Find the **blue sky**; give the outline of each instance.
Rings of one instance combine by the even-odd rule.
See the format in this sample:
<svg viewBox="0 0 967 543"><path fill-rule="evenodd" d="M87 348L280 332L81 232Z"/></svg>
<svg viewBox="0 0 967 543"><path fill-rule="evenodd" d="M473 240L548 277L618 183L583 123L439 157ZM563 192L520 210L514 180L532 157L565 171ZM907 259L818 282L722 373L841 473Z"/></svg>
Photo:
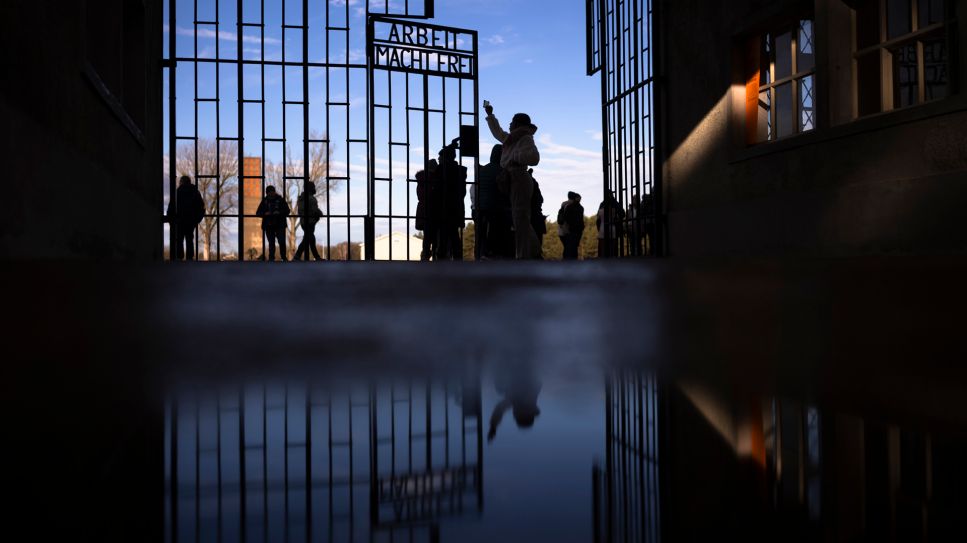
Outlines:
<svg viewBox="0 0 967 543"><path fill-rule="evenodd" d="M600 81L585 75L584 3L577 0L437 0L435 23L479 31L479 75L480 99L490 99L504 124L517 112L527 112L540 129L536 137L543 159L535 174L545 195L544 213L553 217L569 189L584 194L586 209L596 207L601 190L601 138ZM244 58L258 58L264 46L265 59L281 59L284 41L288 60L301 60L301 33L289 31L283 38L281 28L283 17L281 0L265 0L266 35L244 34L242 40ZM234 58L238 41L234 10L236 0L219 0L221 25L198 25L198 57L213 57L217 44L219 57ZM359 213L365 191L365 153L362 147L334 149L333 168L346 170L355 180L331 199L338 208L341 201L352 201L350 213ZM349 49L342 42L329 45L329 57L364 63L363 23L366 0L328 0L331 13L344 13L348 2L351 29ZM289 100L295 88L301 94L301 74L270 68L265 76L266 101L280 104L266 107L266 130L281 132L281 81L286 80ZM218 73L222 136L237 133L237 74L231 64ZM194 82L189 63L179 64L177 123L179 135L194 135ZM169 0L177 2L178 18L173 25L168 20L165 32L175 29L179 56L193 56L193 0ZM310 60L324 56L325 0L310 0ZM365 135L365 81L352 81L349 95L352 138ZM199 65L198 85L200 97L214 97L216 76L212 65ZM301 112L288 109L286 136L297 150L301 145ZM214 104L201 104L198 136L214 136ZM252 114L246 112L246 156L260 139L261 123L251 123ZM310 74L310 103L319 105L324 88L322 73ZM301 2L288 1L284 21L289 24L301 24ZM493 141L481 117L481 161L486 164ZM215 0L198 0L199 20L213 20ZM321 107L310 105L310 126L314 131L325 124ZM245 71L245 94L260 92L261 85L252 72ZM277 161L282 145L269 145L264 158ZM244 0L246 13L257 14L258 0ZM331 100L347 99L345 91L332 91ZM331 134L334 142L346 136L333 128ZM377 151L378 163L386 158Z"/></svg>

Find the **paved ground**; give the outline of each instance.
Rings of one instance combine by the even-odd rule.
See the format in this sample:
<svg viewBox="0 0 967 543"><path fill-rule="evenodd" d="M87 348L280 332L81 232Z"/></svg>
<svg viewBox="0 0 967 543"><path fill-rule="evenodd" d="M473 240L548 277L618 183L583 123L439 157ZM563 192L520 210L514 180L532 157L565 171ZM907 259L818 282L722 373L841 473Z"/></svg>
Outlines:
<svg viewBox="0 0 967 543"><path fill-rule="evenodd" d="M69 526L113 540L103 521L120 535L163 529L156 509L143 507L160 496L163 457L161 400L167 381L188 375L218 377L291 368L303 371L440 371L467 363L519 360L565 371L577 364L630 364L652 368L666 379L700 379L729 390L804 396L846 412L957 429L967 428L967 337L965 326L967 258L884 259L751 261L422 264L334 263L161 265L145 267L45 263L10 265L1 273L5 288L4 364L0 391L6 439L18 446L3 449L4 465L18 467L5 475L4 485L23 505L11 513L33 526ZM58 524L51 524L48 511L57 511Z"/></svg>

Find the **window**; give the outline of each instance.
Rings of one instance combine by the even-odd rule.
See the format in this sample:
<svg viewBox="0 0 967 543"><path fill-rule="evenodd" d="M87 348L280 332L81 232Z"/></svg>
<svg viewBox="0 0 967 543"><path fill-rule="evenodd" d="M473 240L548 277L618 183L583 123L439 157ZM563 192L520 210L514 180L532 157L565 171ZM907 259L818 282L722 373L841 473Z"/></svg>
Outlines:
<svg viewBox="0 0 967 543"><path fill-rule="evenodd" d="M752 64L751 76L747 83L747 131L749 144L776 140L815 129L815 76L814 25L811 19L802 19L787 27L779 27L777 31L755 38Z"/></svg>
<svg viewBox="0 0 967 543"><path fill-rule="evenodd" d="M857 116L862 116L920 104L943 98L949 93L949 79L948 69L949 49L946 26L948 5L944 0L860 0L855 7L855 41L854 48Z"/></svg>

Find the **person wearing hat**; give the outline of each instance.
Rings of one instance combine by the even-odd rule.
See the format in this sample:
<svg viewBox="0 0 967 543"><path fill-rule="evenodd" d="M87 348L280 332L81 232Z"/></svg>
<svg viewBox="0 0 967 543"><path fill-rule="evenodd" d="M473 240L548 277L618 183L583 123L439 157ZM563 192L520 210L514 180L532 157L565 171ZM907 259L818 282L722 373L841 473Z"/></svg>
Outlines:
<svg viewBox="0 0 967 543"><path fill-rule="evenodd" d="M314 234L316 226L323 214L320 209L316 197L316 188L314 182L307 182L304 191L299 197L297 205L297 209L300 219L299 223L304 233L302 239L295 255L294 260L299 260L303 258L307 261L310 260L310 251L313 258L317 261L322 260L321 256L319 255Z"/></svg>
<svg viewBox="0 0 967 543"><path fill-rule="evenodd" d="M531 225L531 203L534 187L534 181L527 169L539 165L540 157L534 138L537 129L527 114L519 113L514 116L509 127L510 133L504 131L493 112L493 107L486 101L484 107L487 114L487 122L492 134L503 146L500 163L509 178L509 190L515 234L516 259L540 259L541 245Z"/></svg>
<svg viewBox="0 0 967 543"><path fill-rule="evenodd" d="M274 186L268 186L265 190L265 196L257 207L256 215L262 218L262 228L269 245L269 261L275 261L276 240L279 244L281 261L286 261L287 257L285 236L286 230L286 221L290 212L289 204L277 193Z"/></svg>
<svg viewBox="0 0 967 543"><path fill-rule="evenodd" d="M568 192L568 200L563 202L558 214L558 231L563 247L563 260L577 260L579 246L584 232L584 209L581 205L581 196L574 192Z"/></svg>

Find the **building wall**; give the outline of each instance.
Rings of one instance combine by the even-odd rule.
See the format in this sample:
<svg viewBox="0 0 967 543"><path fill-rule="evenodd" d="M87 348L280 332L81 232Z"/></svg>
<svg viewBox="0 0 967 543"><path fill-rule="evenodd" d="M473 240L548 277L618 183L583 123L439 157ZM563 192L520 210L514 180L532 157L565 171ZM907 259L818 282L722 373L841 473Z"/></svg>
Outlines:
<svg viewBox="0 0 967 543"><path fill-rule="evenodd" d="M660 42L664 200L669 254L677 256L733 255L837 256L871 254L967 253L967 230L961 226L967 202L967 96L962 92L940 101L853 120L851 9L841 0L736 0L712 2L705 0L660 0L661 24ZM744 131L745 84L743 45L748 37L789 13L803 8L814 12L816 45L817 129L776 142L747 146ZM967 61L963 37L967 36L967 0L947 0L956 3L955 31L962 37L951 60L951 74L967 74Z"/></svg>
<svg viewBox="0 0 967 543"><path fill-rule="evenodd" d="M0 202L0 258L17 260L40 259L99 259L155 262L162 259L162 139L161 0L148 0L131 5L144 12L143 50L130 49L144 69L144 111L136 116L142 124L140 141L98 89L87 72L89 35L86 3L36 0L0 2L0 146L3 150L5 189ZM93 26L103 28L119 28L113 19ZM106 47L109 55L118 48Z"/></svg>

